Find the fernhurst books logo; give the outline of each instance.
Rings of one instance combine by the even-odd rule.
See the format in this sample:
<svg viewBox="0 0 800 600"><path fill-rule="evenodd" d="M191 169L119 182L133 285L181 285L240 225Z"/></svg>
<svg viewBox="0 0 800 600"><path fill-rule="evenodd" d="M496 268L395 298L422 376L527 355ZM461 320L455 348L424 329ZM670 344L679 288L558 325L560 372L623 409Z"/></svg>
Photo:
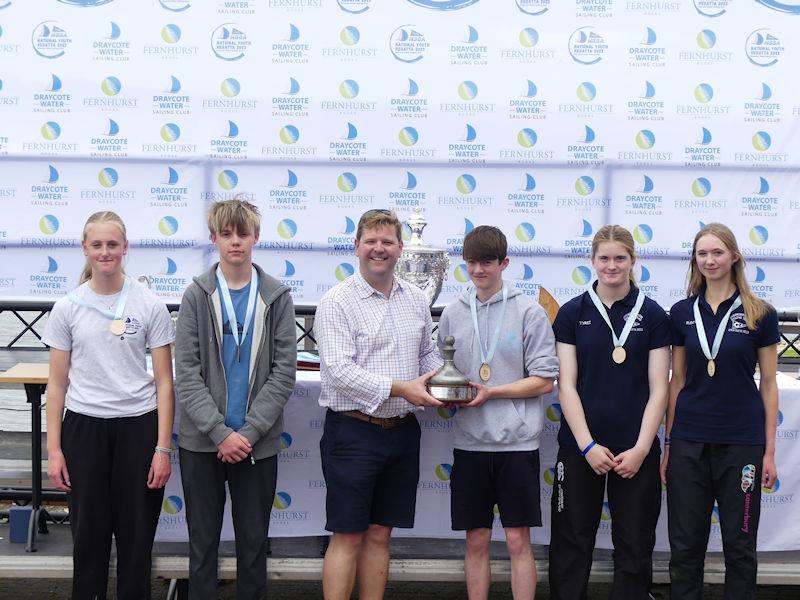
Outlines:
<svg viewBox="0 0 800 600"><path fill-rule="evenodd" d="M520 242L527 243L531 242L535 237L536 233L535 228L532 223L526 222L520 222L515 229L515 236Z"/></svg>
<svg viewBox="0 0 800 600"><path fill-rule="evenodd" d="M174 143L180 138L181 132L180 128L177 124L173 123L166 123L161 127L160 132L160 136L163 141L169 143Z"/></svg>
<svg viewBox="0 0 800 600"><path fill-rule="evenodd" d="M234 170L227 169L220 172L217 178L217 182L220 187L225 190L232 190L237 187L239 180L237 173Z"/></svg>
<svg viewBox="0 0 800 600"><path fill-rule="evenodd" d="M119 180L118 172L114 168L106 167L99 172L98 176L98 180L101 186L107 188L111 188L116 186Z"/></svg>
<svg viewBox="0 0 800 600"><path fill-rule="evenodd" d="M100 87L103 94L107 96L115 96L121 92L122 86L121 82L118 77L113 76L109 76L102 80Z"/></svg>
<svg viewBox="0 0 800 600"><path fill-rule="evenodd" d="M45 140L52 141L56 140L60 137L61 133L61 126L57 122L53 121L46 121L42 126L40 130L41 135Z"/></svg>
<svg viewBox="0 0 800 600"><path fill-rule="evenodd" d="M353 265L345 262L346 263L341 263L335 267L334 271L334 275L337 281L343 281L349 277L353 275L355 270Z"/></svg>
<svg viewBox="0 0 800 600"><path fill-rule="evenodd" d="M234 78L226 78L221 82L220 87L220 91L223 96L227 98L234 98L239 95L241 90L241 86L238 80Z"/></svg>
<svg viewBox="0 0 800 600"><path fill-rule="evenodd" d="M581 265L583 266L574 267L571 273L571 279L573 283L580 286L584 286L588 284L591 280L591 270L589 267ZM560 405L559 410L560 412Z"/></svg>
<svg viewBox="0 0 800 600"><path fill-rule="evenodd" d="M170 495L163 500L162 507L163 511L169 515L178 515L182 511L184 507L184 503L180 496L174 495Z"/></svg>
<svg viewBox="0 0 800 600"><path fill-rule="evenodd" d="M41 217L38 224L40 232L46 235L53 235L57 233L59 229L60 225L59 221L57 217L53 215L48 214Z"/></svg>
<svg viewBox="0 0 800 600"><path fill-rule="evenodd" d="M292 125L284 125L279 131L279 138L282 143L288 145L295 144L299 140L300 136L299 130L296 126Z"/></svg>
<svg viewBox="0 0 800 600"><path fill-rule="evenodd" d="M279 221L276 228L278 235L283 239L290 239L294 238L298 231L298 227L295 221L287 218Z"/></svg>
<svg viewBox="0 0 800 600"><path fill-rule="evenodd" d="M172 216L164 216L159 220L158 225L158 231L164 236L170 237L176 234L178 230L179 226L178 220Z"/></svg>
<svg viewBox="0 0 800 600"><path fill-rule="evenodd" d="M691 185L691 192L694 197L699 198L705 198L711 192L712 186L711 182L707 178L703 177L699 177L694 180Z"/></svg>
<svg viewBox="0 0 800 600"><path fill-rule="evenodd" d="M748 235L749 239L752 244L756 246L760 246L765 245L769 238L769 233L766 227L761 225L756 225L751 228Z"/></svg>

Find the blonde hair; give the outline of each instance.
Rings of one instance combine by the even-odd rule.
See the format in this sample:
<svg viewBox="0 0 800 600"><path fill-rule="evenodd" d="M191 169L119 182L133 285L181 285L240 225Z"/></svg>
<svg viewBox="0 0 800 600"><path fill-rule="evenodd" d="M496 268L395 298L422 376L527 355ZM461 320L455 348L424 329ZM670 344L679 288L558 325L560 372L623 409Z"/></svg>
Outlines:
<svg viewBox="0 0 800 600"><path fill-rule="evenodd" d="M746 279L745 270L745 260L739 248L734 234L727 226L721 223L708 223L696 235L693 242L687 289L687 296L699 295L706 289L706 282L696 263L696 247L700 238L710 234L717 237L723 244L738 260L733 263L731 269L731 280L738 289L744 309L747 327L752 330L756 328L759 322L768 313L768 307L766 303L754 295Z"/></svg>
<svg viewBox="0 0 800 600"><path fill-rule="evenodd" d="M635 263L636 258L635 245L633 237L629 230L619 225L605 225L599 229L593 237L591 257L593 261L601 243L613 242L621 244ZM629 274L630 283L634 286L637 285L632 268Z"/></svg>
<svg viewBox="0 0 800 600"><path fill-rule="evenodd" d="M98 211L89 216L84 226L82 234L82 241L85 242L87 238L87 232L90 226L99 223L109 222L115 224L119 229L122 235L123 241L127 243L126 227L120 216L116 213L112 211ZM91 264L87 258L79 280L80 284L90 280L92 276Z"/></svg>
<svg viewBox="0 0 800 600"><path fill-rule="evenodd" d="M240 233L252 232L257 237L260 233L260 227L261 217L259 209L253 204L238 197L231 199L214 203L211 208L208 215L208 226L211 236L216 235L226 228L231 228Z"/></svg>

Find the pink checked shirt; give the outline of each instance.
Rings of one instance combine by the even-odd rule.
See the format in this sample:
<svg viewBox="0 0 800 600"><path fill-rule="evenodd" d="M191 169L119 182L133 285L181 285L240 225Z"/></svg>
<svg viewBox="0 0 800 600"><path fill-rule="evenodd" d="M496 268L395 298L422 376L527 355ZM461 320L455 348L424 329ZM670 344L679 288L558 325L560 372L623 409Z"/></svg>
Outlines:
<svg viewBox="0 0 800 600"><path fill-rule="evenodd" d="M399 396L389 396L392 380L411 380L443 364L432 337L432 322L427 299L423 292L408 282L395 278L389 298L370 286L358 272L327 292L320 301L316 311L314 331L321 360L321 393L318 404L336 411L358 410L377 417L402 416L418 408Z"/></svg>

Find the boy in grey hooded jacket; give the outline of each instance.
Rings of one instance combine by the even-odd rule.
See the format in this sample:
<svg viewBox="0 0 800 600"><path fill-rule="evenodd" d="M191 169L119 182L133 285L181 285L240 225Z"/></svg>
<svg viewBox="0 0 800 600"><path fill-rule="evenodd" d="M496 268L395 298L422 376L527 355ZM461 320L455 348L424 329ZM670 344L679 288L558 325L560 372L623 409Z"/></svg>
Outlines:
<svg viewBox="0 0 800 600"><path fill-rule="evenodd" d="M179 314L176 341L176 393L180 408L179 451L189 533L189 597L200 600L217 599L217 556L225 502L225 482L230 492L237 553L237 600L261 600L266 590L266 553L270 514L276 487L279 437L283 429L283 409L295 386L296 350L294 311L289 289L252 263L252 251L258 239L260 223L259 209L246 201L230 200L214 204L209 215L210 237L219 250L220 262L195 280L184 293Z"/></svg>
<svg viewBox="0 0 800 600"><path fill-rule="evenodd" d="M440 319L438 333L440 347L446 335L455 337L455 364L470 380L477 393L473 401L459 408L454 417L454 462L451 477L451 515L453 530L466 530L465 572L469 598L487 598L491 576L488 550L491 539L494 504L498 505L512 565L512 588L515 599L533 598L536 585L536 571L530 541L530 526L541 526L539 503L539 437L542 427L543 410L540 396L551 391L558 372L554 336L546 314L541 307L501 278L508 263L506 238L497 227L479 226L464 238L463 255L472 284L458 299L446 307Z"/></svg>

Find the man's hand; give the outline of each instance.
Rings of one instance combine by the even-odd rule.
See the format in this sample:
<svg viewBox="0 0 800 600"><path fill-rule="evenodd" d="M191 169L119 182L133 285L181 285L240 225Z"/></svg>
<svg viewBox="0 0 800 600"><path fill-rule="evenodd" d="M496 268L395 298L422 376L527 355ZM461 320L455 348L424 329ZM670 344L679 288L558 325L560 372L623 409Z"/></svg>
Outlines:
<svg viewBox="0 0 800 600"><path fill-rule="evenodd" d="M394 380L392 387L392 394L397 395L402 397L415 406L420 406L439 407L445 405L427 392L426 383L435 373L435 371L431 371L415 379L408 381Z"/></svg>
<svg viewBox="0 0 800 600"><path fill-rule="evenodd" d="M237 432L233 432L218 445L218 450L217 457L226 463L234 464L239 462L248 456L252 451L252 446L246 438Z"/></svg>

